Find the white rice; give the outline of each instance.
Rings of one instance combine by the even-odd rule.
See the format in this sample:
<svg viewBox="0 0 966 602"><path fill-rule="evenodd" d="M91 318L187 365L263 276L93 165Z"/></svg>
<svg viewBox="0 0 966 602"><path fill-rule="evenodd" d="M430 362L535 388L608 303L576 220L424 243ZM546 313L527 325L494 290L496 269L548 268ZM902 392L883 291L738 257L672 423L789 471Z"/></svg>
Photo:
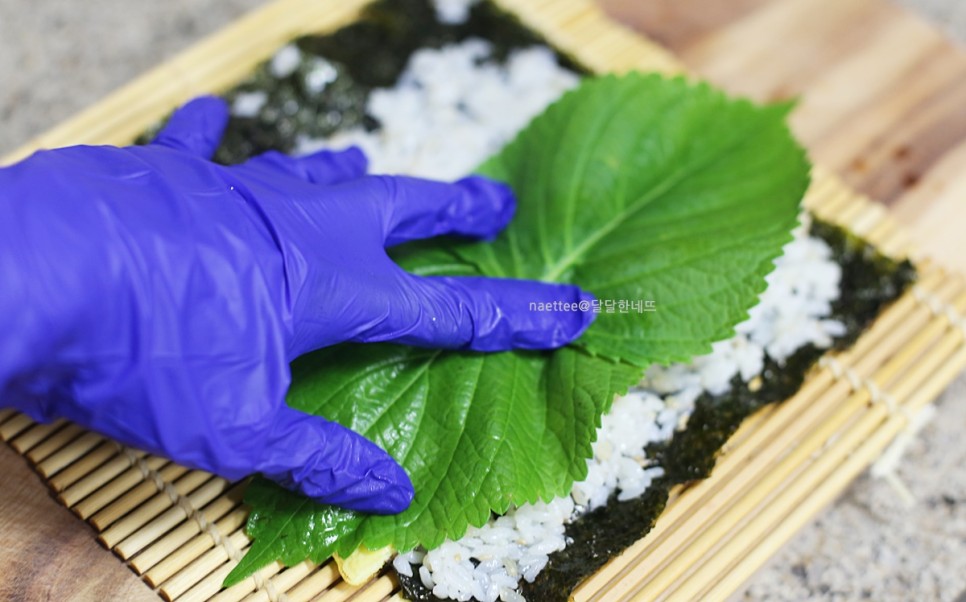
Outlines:
<svg viewBox="0 0 966 602"><path fill-rule="evenodd" d="M550 103L579 81L574 74L559 67L553 53L543 46L513 52L504 66L481 62L490 57L492 46L479 38L436 50L422 50L415 52L395 88L374 90L368 99L367 112L380 122L380 129L372 133L360 128L343 131L328 139L299 139L295 153L306 154L323 147L360 146L369 157L371 171L375 173L396 173L450 180L465 176L487 158L498 151L524 126Z"/></svg>
<svg viewBox="0 0 966 602"><path fill-rule="evenodd" d="M268 94L261 91L239 93L235 98L231 107L231 113L235 116L245 118L249 118L257 116L268 100Z"/></svg>
<svg viewBox="0 0 966 602"><path fill-rule="evenodd" d="M322 93L329 83L334 82L338 75L336 68L329 62L321 58L316 57L312 57L304 81L307 91L311 93L318 94Z"/></svg>
<svg viewBox="0 0 966 602"><path fill-rule="evenodd" d="M269 65L269 69L272 75L277 78L283 78L287 77L296 71L301 61L302 57L301 51L294 45L289 44L280 49L272 58Z"/></svg>
<svg viewBox="0 0 966 602"><path fill-rule="evenodd" d="M765 352L780 362L807 343L824 347L845 330L841 323L828 319L832 303L839 295L840 270L823 240L807 237L805 227L799 227L768 279L768 288L733 338L715 344L711 353L688 364L649 368L640 386L616 400L610 413L603 420L585 481L575 484L570 495L549 502L516 507L479 528L470 528L459 541L448 541L432 551L417 550L399 555L392 563L401 575L415 576L438 597L459 600L521 602L520 580L532 582L546 565L550 555L568 545L564 527L579 514L604 505L613 493L622 501L639 497L664 470L646 457L645 448L651 443L667 441L685 424L699 395L706 391L715 394L727 391L735 374L747 382L762 372ZM322 147L360 146L369 156L373 173L400 173L449 180L464 176L513 137L534 116L579 80L571 73L558 66L551 50L540 47L514 51L503 66L484 62L491 54L491 45L483 40L468 40L460 44L415 53L396 87L372 92L366 110L382 124L378 131L350 130L324 140L300 139L297 151L304 154ZM272 72L286 73L293 58L287 46L272 60ZM465 0L438 0L438 10L457 17L454 5L469 6Z"/></svg>
<svg viewBox="0 0 966 602"><path fill-rule="evenodd" d="M458 24L465 23L469 17L473 5L477 4L479 0L434 0L435 7L437 18L441 23L450 24Z"/></svg>

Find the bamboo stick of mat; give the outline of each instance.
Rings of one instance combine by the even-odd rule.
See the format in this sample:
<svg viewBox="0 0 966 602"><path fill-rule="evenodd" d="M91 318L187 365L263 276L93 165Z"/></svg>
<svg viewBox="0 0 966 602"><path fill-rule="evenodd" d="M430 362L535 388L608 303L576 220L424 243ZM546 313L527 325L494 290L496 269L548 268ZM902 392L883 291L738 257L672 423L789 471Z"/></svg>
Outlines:
<svg viewBox="0 0 966 602"><path fill-rule="evenodd" d="M52 431L50 435L45 439L32 446L29 451L25 454L33 464L37 464L47 458L52 454L83 434L85 430L75 424L68 424L62 428ZM26 420L31 420L26 416L22 416Z"/></svg>
<svg viewBox="0 0 966 602"><path fill-rule="evenodd" d="M361 587L354 587L342 582L318 598L318 602L341 602L351 597L353 602L365 602L384 599L394 592L398 590L398 586L394 579L385 575Z"/></svg>
<svg viewBox="0 0 966 602"><path fill-rule="evenodd" d="M89 520L98 530L103 531L156 494L167 484L171 484L188 472L187 468L168 462L152 474L157 476L156 480L146 478L143 473L139 474L140 478L135 487L112 499L110 504L93 515ZM109 495L116 493L108 489L104 492Z"/></svg>
<svg viewBox="0 0 966 602"><path fill-rule="evenodd" d="M9 445L20 454L25 454L51 435L58 430L66 425L66 421L58 420L48 424L35 424L9 441Z"/></svg>
<svg viewBox="0 0 966 602"><path fill-rule="evenodd" d="M132 457L125 454L123 450L119 448L117 453L114 457L62 491L58 497L62 504L70 508L105 486L133 465L137 459L142 459L147 455L143 452L131 450Z"/></svg>
<svg viewBox="0 0 966 602"><path fill-rule="evenodd" d="M211 529L207 529L168 555L164 559L144 574L145 581L153 587L158 587L179 573L205 553L220 544L221 540L240 530L244 525L249 512L247 508L241 507L232 511L224 517L216 521Z"/></svg>
<svg viewBox="0 0 966 602"><path fill-rule="evenodd" d="M122 558L129 559L169 531L186 520L196 516L198 508L203 507L230 488L231 483L218 477L209 480L189 494L179 494L177 498L169 500L171 504L170 508L139 528L120 542L112 546L113 550ZM203 520L199 515L198 521Z"/></svg>
<svg viewBox="0 0 966 602"><path fill-rule="evenodd" d="M110 538L136 569L168 599L200 600L220 590L220 581L234 565L226 544L242 551L249 542L241 528L247 511L214 481L152 456L109 447L71 424L57 429L36 424L21 414L0 411L0 439L17 438L32 461L45 464L66 504L105 533L114 528ZM288 40L303 33L335 28L351 20L366 0L354 0L337 5L313 0L282 0L252 14L142 78L70 122L35 141L34 146L59 146L76 142L124 144L195 93L222 91ZM827 366L812 373L803 389L783 406L765 409L747 421L728 444L711 479L685 491L678 490L654 531L637 551L671 550L677 559L684 553L673 539L734 509L759 473L751 469L776 471L791 456L788 449L807 440L808 429L795 428L796 411L816 402L823 409L813 410L811 424L825 425L821 434L839 438L862 419L828 411L837 401L862 399ZM501 4L580 62L598 70L621 71L632 67L682 73L681 65L664 50L609 22L590 1L578 0L501 0ZM944 275L924 264L920 299L906 294L851 350L838 358L839 366L875 384L886 374L899 374L908 364L925 366L914 351L937 340L944 313L960 289L943 281ZM844 224L892 255L916 255L902 229L883 210L847 188L834 176L817 167L805 205L820 217ZM271 567L247 588L247 599L272 599L282 592L290 599L384 599L396 590L396 583L384 576L360 590L342 583L332 562L313 569ZM932 356L950 359L916 394L930 400L953 375L963 353L957 350L957 339L946 337ZM615 579L651 576L644 557L626 554L600 572ZM697 574L735 575L753 569L764 557L757 547L738 554L726 566L720 563ZM787 533L761 518L755 530L762 547ZM741 583L731 576L715 585L694 583L691 590L717 594ZM888 441L897 421L891 418L866 441ZM603 581L596 599L617 599L613 581ZM847 482L842 463L828 478L835 483ZM852 460L849 467L861 469L873 456ZM223 591L223 599L238 599L243 589ZM830 415L844 421L838 430L824 422ZM799 464L788 474L803 475L813 468ZM768 518L780 516L783 510L766 504ZM675 529L661 528L668 516L675 518ZM833 489L823 484L807 500ZM718 510L701 512L704 502ZM208 531L192 516L208 521ZM812 514L795 510L802 521ZM578 590L587 592L592 579ZM205 495L191 495L202 486ZM747 521L730 526L744 529Z"/></svg>
<svg viewBox="0 0 966 602"><path fill-rule="evenodd" d="M545 26L556 27L558 28L574 18L580 15L586 14L586 7L580 3L574 2L566 2L564 3L548 1L539 2L522 3L517 7L522 11L528 8L539 10L539 18ZM520 14L523 19L531 18L532 13L521 12ZM529 8L526 4L530 4Z"/></svg>
<svg viewBox="0 0 966 602"><path fill-rule="evenodd" d="M340 578L338 571L334 563L328 562L318 568L288 591L285 592L290 602L308 602L327 589Z"/></svg>
<svg viewBox="0 0 966 602"><path fill-rule="evenodd" d="M21 414L16 414L4 422L0 427L0 436L4 441L8 441L33 425L33 421L25 415Z"/></svg>
<svg viewBox="0 0 966 602"><path fill-rule="evenodd" d="M82 436L85 432L82 428L74 424L69 424L63 428L58 430L42 442L33 447L26 455L29 460L33 463L38 464L46 459L69 444L74 440Z"/></svg>
<svg viewBox="0 0 966 602"><path fill-rule="evenodd" d="M153 484L145 482L144 474L132 461L130 468L124 470L118 475L70 507L80 517L86 520L90 519L95 528L102 529L113 520L108 509L112 505L119 505L130 496L136 496L137 489L150 490ZM165 459L157 457L145 457L142 461L147 472L156 473L163 475L169 462ZM100 516L99 520L94 523L94 518ZM174 470L181 468L177 466Z"/></svg>
<svg viewBox="0 0 966 602"><path fill-rule="evenodd" d="M386 576L372 582L360 593L353 598L353 602L375 602L383 600L389 597L392 593L398 589L398 586L392 578Z"/></svg>
<svg viewBox="0 0 966 602"><path fill-rule="evenodd" d="M166 483L160 491L135 510L112 525L99 535L99 539L107 547L112 548L137 530L143 528L156 517L169 508L177 504L180 497L188 495L213 478L211 474L200 471L189 471L183 477L172 483Z"/></svg>
<svg viewBox="0 0 966 602"><path fill-rule="evenodd" d="M227 563L195 585L189 592L179 599L188 602L201 602L205 601L218 602L240 599L257 588L264 588L269 591L278 593L273 584L272 578L285 569L284 565L279 562L274 562L256 571L256 573L230 588L223 590L222 583L232 568L232 564Z"/></svg>
<svg viewBox="0 0 966 602"><path fill-rule="evenodd" d="M274 576L286 568L281 562L275 561L261 568L248 578L226 590L222 590L222 584L233 567L232 563L224 563L217 569L199 581L187 592L178 598L179 602L190 602L215 601L220 595L230 598L250 592L256 587L265 588L270 591L276 592L270 580ZM241 553L234 550L228 550L231 555L240 558Z"/></svg>
<svg viewBox="0 0 966 602"><path fill-rule="evenodd" d="M37 464L36 470L48 479L59 472L105 440L100 434L89 432L85 432L78 437Z"/></svg>
<svg viewBox="0 0 966 602"><path fill-rule="evenodd" d="M80 457L49 479L50 486L57 492L61 492L89 474L113 457L118 454L118 446L114 441L103 440L84 455Z"/></svg>
<svg viewBox="0 0 966 602"><path fill-rule="evenodd" d="M314 602L342 602L354 596L361 588L355 586L351 586L343 581L339 581L332 587L314 599ZM384 577L380 579L388 579L388 577Z"/></svg>
<svg viewBox="0 0 966 602"><path fill-rule="evenodd" d="M168 600L174 600L190 590L203 579L221 566L231 567L227 562L231 557L225 545L216 545L191 562L183 569L158 587L158 591ZM243 555L248 548L249 540L242 529L238 530L224 538L227 546Z"/></svg>
<svg viewBox="0 0 966 602"><path fill-rule="evenodd" d="M272 595L268 592L268 586L277 592L287 592L294 587L301 581L317 569L318 565L312 561L306 560L285 569L266 580L271 583L260 587L252 581L250 588L231 588L218 594L210 602L239 602L243 600L247 602L271 602Z"/></svg>
<svg viewBox="0 0 966 602"><path fill-rule="evenodd" d="M166 558L175 553L184 545L197 535L203 533L241 504L243 494L247 484L243 481L235 485L229 490L204 507L200 512L198 517L187 516L178 526L154 541L130 560L131 567L139 574L143 574ZM243 516L247 514L246 510L242 510Z"/></svg>

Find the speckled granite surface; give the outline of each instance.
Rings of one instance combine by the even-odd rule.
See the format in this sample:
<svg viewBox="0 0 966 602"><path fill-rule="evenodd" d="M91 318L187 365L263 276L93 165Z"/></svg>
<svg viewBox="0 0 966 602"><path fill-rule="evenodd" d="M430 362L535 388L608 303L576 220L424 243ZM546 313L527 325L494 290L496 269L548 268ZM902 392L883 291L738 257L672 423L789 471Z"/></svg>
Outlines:
<svg viewBox="0 0 966 602"><path fill-rule="evenodd" d="M966 425L966 377L962 377L942 396L938 415L909 449L898 474L919 499L915 507L905 507L887 483L863 476L835 503L794 538L750 583L735 600L878 600L913 601L944 600L966 602L966 460L963 430ZM97 100L115 88L256 5L263 0L167 0L161 3L142 0L54 0L32 3L21 0L0 0L0 154ZM962 0L901 0L902 4L924 13L961 42L966 42L966 2Z"/></svg>

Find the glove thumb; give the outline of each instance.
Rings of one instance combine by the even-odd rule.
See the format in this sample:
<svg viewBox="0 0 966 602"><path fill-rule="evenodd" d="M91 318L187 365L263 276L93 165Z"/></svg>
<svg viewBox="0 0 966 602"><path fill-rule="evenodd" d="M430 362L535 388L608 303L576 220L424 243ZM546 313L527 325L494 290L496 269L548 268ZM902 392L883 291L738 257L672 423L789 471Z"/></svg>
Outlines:
<svg viewBox="0 0 966 602"><path fill-rule="evenodd" d="M403 469L391 456L371 441L339 424L283 406L276 415L267 448L268 457L259 464L258 471L285 487L299 492L319 502L375 514L396 514L408 508L414 497L413 485Z"/></svg>

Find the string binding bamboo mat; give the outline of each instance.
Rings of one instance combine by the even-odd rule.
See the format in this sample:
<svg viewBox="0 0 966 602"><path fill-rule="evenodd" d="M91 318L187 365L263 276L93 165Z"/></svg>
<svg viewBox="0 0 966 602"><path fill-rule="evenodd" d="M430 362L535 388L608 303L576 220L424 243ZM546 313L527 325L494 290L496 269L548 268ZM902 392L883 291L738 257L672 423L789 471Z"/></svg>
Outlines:
<svg viewBox="0 0 966 602"><path fill-rule="evenodd" d="M920 272L918 284L880 315L873 326L847 352L822 358L795 396L779 405L767 407L746 421L725 447L711 478L675 492L652 532L579 586L572 596L575 601L725 599L802 526L884 452L890 443L928 412L931 403L966 365L966 282L918 256L904 233L883 207L851 191L835 177L817 167L805 204L812 213L854 231L891 257L911 257ZM165 599L182 602L275 601L375 602L399 597L397 584L386 574L359 588L343 582L334 563L301 563L287 569L276 562L233 588L222 590L221 583L251 542L243 530L248 511L242 503L243 483L236 484L120 445L70 423L37 424L12 410L0 410L0 438L30 461L64 504L98 531L99 538ZM236 22L4 159L10 163L38 148L80 143L124 144L191 96L225 90L290 39L306 33L328 31L351 22L366 0L279 0ZM683 73L683 69L666 51L608 20L590 0L512 0L498 1L554 44L596 71L654 70Z"/></svg>

